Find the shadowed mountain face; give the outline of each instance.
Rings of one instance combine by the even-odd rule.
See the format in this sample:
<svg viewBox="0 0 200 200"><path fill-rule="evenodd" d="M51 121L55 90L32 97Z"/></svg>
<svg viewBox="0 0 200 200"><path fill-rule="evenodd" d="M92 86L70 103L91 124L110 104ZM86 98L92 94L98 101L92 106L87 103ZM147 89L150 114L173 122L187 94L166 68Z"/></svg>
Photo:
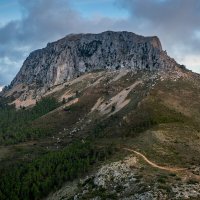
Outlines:
<svg viewBox="0 0 200 200"><path fill-rule="evenodd" d="M37 98L42 95L51 87L73 79L87 72L92 72L96 70L102 70L109 69L114 70L122 68L129 69L134 71L141 70L147 70L149 71L161 69L167 69L175 67L177 65L175 61L167 56L165 52L162 49L161 43L157 37L143 37L130 32L116 32L109 31L98 34L71 34L60 40L52 43L49 43L46 48L32 52L28 58L25 61L21 69L5 93L12 92L18 99L19 95L24 101L30 94L33 98Z"/></svg>

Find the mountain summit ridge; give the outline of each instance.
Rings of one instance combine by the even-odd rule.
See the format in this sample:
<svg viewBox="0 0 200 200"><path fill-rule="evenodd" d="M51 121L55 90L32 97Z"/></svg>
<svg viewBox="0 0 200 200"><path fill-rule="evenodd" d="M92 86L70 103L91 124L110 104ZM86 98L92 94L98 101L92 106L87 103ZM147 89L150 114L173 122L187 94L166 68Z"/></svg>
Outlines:
<svg viewBox="0 0 200 200"><path fill-rule="evenodd" d="M121 68L129 69L134 71L143 70L149 71L174 69L178 65L175 60L169 57L166 52L162 50L161 42L157 36L147 37L141 36L131 32L121 31L122 32L107 31L97 34L88 33L86 34L71 34L55 42L48 43L46 47L32 52L24 62L19 72L11 83L9 87L5 88L3 92L3 96L14 96L15 99L20 97L23 101L30 95L34 100L45 94L51 87L58 85L76 78L85 73L100 70L117 70Z"/></svg>

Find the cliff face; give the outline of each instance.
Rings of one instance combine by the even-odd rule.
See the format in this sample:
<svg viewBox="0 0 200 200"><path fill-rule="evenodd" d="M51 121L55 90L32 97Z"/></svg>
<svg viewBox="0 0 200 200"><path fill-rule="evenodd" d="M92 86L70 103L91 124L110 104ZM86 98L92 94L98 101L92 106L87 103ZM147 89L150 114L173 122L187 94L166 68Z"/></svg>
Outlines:
<svg viewBox="0 0 200 200"><path fill-rule="evenodd" d="M175 65L175 61L169 58L163 50L159 40L156 36L152 37L143 37L130 32L116 32L108 31L98 34L71 34L62 39L52 43L49 43L46 48L34 51L29 56L25 61L21 69L9 87L6 93L10 90L9 94L15 92L15 98L25 92L32 90L34 94L31 94L35 97L44 93L51 87L72 79L77 77L84 73L105 69L114 69L125 68L135 70L141 70L143 69L152 71L153 70L168 68ZM19 89L22 92L19 94ZM26 98L26 94L23 98Z"/></svg>

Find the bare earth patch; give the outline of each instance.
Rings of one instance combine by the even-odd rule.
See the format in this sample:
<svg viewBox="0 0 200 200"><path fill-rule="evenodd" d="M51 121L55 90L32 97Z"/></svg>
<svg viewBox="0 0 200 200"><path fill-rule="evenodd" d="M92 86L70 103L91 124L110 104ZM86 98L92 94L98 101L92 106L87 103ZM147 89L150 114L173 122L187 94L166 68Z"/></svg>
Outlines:
<svg viewBox="0 0 200 200"><path fill-rule="evenodd" d="M120 79L127 74L130 70L125 69L121 69L116 77L110 81L116 81Z"/></svg>
<svg viewBox="0 0 200 200"><path fill-rule="evenodd" d="M23 107L27 107L32 106L36 104L36 100L31 98L29 98L24 101L19 100L21 99L17 99L13 102L11 103L16 105L14 106L17 108Z"/></svg>
<svg viewBox="0 0 200 200"><path fill-rule="evenodd" d="M98 111L103 115L110 113L110 115L113 114L117 113L119 111L124 107L130 102L130 99L126 99L128 95L137 85L142 84L142 81L136 81L135 83L128 87L124 89L116 95L113 97L107 102L102 102L103 100L102 98L98 99L96 103L93 107L91 111L97 110ZM114 108L112 111L112 107L114 106Z"/></svg>

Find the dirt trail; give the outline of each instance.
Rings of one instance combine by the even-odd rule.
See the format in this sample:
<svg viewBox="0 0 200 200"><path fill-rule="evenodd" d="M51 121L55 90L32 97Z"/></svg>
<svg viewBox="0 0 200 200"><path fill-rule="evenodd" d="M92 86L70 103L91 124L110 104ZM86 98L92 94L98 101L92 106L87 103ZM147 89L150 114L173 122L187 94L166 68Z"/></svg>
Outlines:
<svg viewBox="0 0 200 200"><path fill-rule="evenodd" d="M143 154L132 149L127 148L123 148L124 150L135 153L136 154L143 158L146 162L152 166L152 167L164 170L171 171L171 172L184 171L188 169L185 168L175 168L162 166L158 165L155 163L154 163L151 161L144 155Z"/></svg>
<svg viewBox="0 0 200 200"><path fill-rule="evenodd" d="M189 179L193 180L200 181L200 175L197 175L190 171L186 168L182 168L170 167L157 165L157 164L149 160L146 156L139 152L129 148L124 147L123 149L127 151L132 152L143 158L144 160L145 161L150 165L155 168L156 168L172 172L184 172L182 173L181 173L185 180L191 180Z"/></svg>

